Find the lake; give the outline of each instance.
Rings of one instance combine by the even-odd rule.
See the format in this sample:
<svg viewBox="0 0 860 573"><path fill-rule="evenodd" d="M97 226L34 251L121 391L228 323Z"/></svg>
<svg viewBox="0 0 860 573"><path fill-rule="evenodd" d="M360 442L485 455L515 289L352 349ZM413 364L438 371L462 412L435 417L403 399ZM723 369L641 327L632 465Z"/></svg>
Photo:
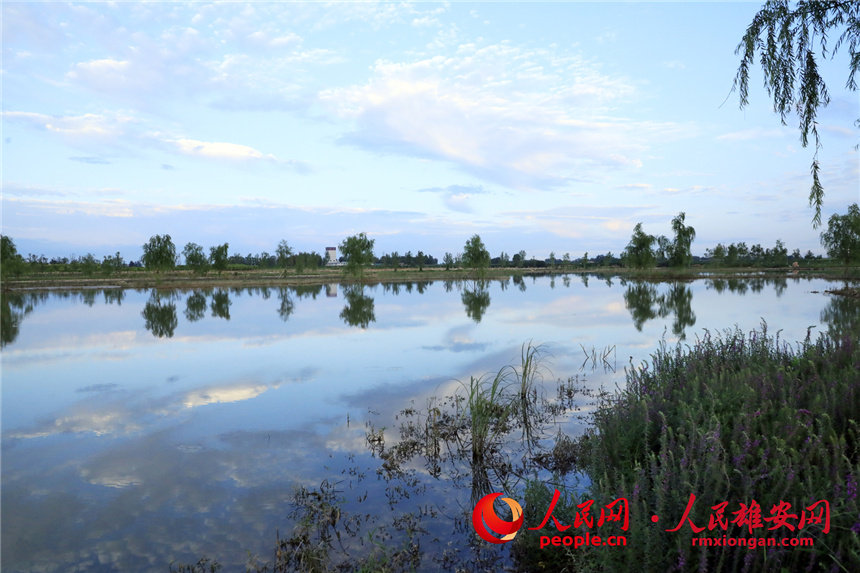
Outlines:
<svg viewBox="0 0 860 573"><path fill-rule="evenodd" d="M508 567L507 549L476 540L470 519L476 485L468 465L435 436L436 455L394 447L446 410L452 412L470 379L519 363L524 342L541 346L541 390L549 403L562 403L564 387L595 391L623 386L625 366L641 364L663 339L670 345L735 326L749 332L763 322L784 341L795 342L858 318L858 303L823 292L842 283L793 276L701 279L692 282L648 283L608 276L571 274L503 280L394 283L361 287L345 284L300 287L175 290L99 289L2 293L2 570L7 571L167 571L170 563L192 563L205 556L219 561L227 571L272 559L277 539L296 541L294 526L301 524L327 547L332 563L347 563L373 552L410 559L424 570ZM579 393L544 422L542 443L550 445L559 432L576 436L593 401ZM521 487L522 473L539 470L520 465L513 447L509 467L486 476L492 491ZM573 488L586 479L571 472L564 483Z"/></svg>

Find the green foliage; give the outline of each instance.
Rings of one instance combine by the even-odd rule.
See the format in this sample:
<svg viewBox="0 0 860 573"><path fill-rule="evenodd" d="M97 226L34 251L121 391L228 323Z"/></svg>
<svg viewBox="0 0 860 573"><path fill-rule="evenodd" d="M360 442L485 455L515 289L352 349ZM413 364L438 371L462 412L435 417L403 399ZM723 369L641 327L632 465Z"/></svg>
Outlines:
<svg viewBox="0 0 860 573"><path fill-rule="evenodd" d="M80 266L82 273L86 276L93 276L96 272L100 266L94 255L90 253L80 258Z"/></svg>
<svg viewBox="0 0 860 573"><path fill-rule="evenodd" d="M281 240L276 250L276 254L277 266L283 269L283 275L286 276L288 264L292 255L292 250L286 240Z"/></svg>
<svg viewBox="0 0 860 573"><path fill-rule="evenodd" d="M455 263L453 255L449 252L446 252L443 259L443 263L445 266L445 270L450 270L454 264Z"/></svg>
<svg viewBox="0 0 860 573"><path fill-rule="evenodd" d="M192 270L197 274L205 274L209 266L209 262L204 252L203 247L190 241L183 249L183 255L185 258L185 263L186 267Z"/></svg>
<svg viewBox="0 0 860 573"><path fill-rule="evenodd" d="M314 270L318 268L322 261L322 257L314 252L309 253L305 252L300 252L294 257L297 274L301 274L306 270Z"/></svg>
<svg viewBox="0 0 860 573"><path fill-rule="evenodd" d="M339 248L342 254L346 259L346 272L359 279L363 278L365 268L373 262L374 257L373 252L373 248L375 240L368 238L364 232L348 237L342 242Z"/></svg>
<svg viewBox="0 0 860 573"><path fill-rule="evenodd" d="M150 238L148 243L143 245L143 255L141 260L146 268L157 271L173 269L175 266L176 252L175 247L169 234L164 235L155 235Z"/></svg>
<svg viewBox="0 0 860 573"><path fill-rule="evenodd" d="M630 241L625 250L627 264L634 268L643 269L653 267L656 261L653 246L656 241L655 236L646 234L642 229L642 222L636 224Z"/></svg>
<svg viewBox="0 0 860 573"><path fill-rule="evenodd" d="M13 240L9 237L4 235L0 235L0 275L4 278L11 276L18 276L23 272L24 268L23 258L18 253Z"/></svg>
<svg viewBox="0 0 860 573"><path fill-rule="evenodd" d="M847 214L843 215L834 214L828 219L828 229L821 234L821 242L830 257L841 261L845 264L860 260L860 209L856 203L849 206Z"/></svg>
<svg viewBox="0 0 860 573"><path fill-rule="evenodd" d="M628 370L626 389L602 402L594 416L594 428L579 440L587 470L593 480L590 493L598 507L621 497L628 497L630 521L627 551L594 551L595 569L612 570L635 567L642 570L667 571L677 567L713 571L794 571L813 563L825 569L854 570L860 561L860 540L854 532L860 512L856 486L860 471L857 414L860 409L860 386L857 375L860 350L856 336L834 338L822 335L815 343L808 339L793 348L771 335L763 328L746 335L735 329L715 338L709 334L686 349L679 344L674 350L661 346L648 365ZM695 534L687 523L677 532L666 533L680 521L692 493L696 498L690 518L696 526L707 527L715 505L727 501L726 518L742 503L759 502L766 518L773 506L785 500L797 515L819 499L830 501L830 533L825 535L820 526L808 525L797 535L814 537L814 548L768 548L767 552L744 552L735 547L691 547L692 536L723 536L722 528ZM729 536L750 537L746 528L730 524ZM655 527L649 516L660 515L661 527ZM773 535L764 530L753 530L756 536Z"/></svg>
<svg viewBox="0 0 860 573"><path fill-rule="evenodd" d="M692 261L691 245L696 236L694 227L685 225L685 213L682 212L672 219L672 228L675 236L670 248L669 265L675 267L689 267Z"/></svg>
<svg viewBox="0 0 860 573"><path fill-rule="evenodd" d="M210 256L209 258L211 266L220 273L227 268L229 254L228 256L229 244L225 243L218 246L210 247Z"/></svg>
<svg viewBox="0 0 860 573"><path fill-rule="evenodd" d="M475 271L478 276L483 276L490 262L490 255L479 235L475 234L465 243L462 259L463 265Z"/></svg>
<svg viewBox="0 0 860 573"><path fill-rule="evenodd" d="M857 91L855 75L860 65L860 56L857 49L860 42L860 3L849 1L799 1L793 8L787 0L769 0L753 19L735 52L743 54L732 88L739 90L741 109L748 104L749 73L758 53L764 76L765 86L783 125L791 113L796 112L799 117L799 128L802 145L806 148L810 131L815 139L815 152L811 167L813 181L808 201L814 208L813 226L817 228L821 223L821 213L824 191L819 179L818 151L821 147L816 120L817 110L829 103L829 96L824 79L820 76L816 56L816 41L820 46L822 56L826 57L829 48L832 58L846 42L851 55L846 88ZM834 44L827 43L841 30Z"/></svg>
<svg viewBox="0 0 860 573"><path fill-rule="evenodd" d="M117 251L113 257L109 255L105 256L101 265L103 273L107 275L111 275L122 270L124 267L124 261L119 251Z"/></svg>

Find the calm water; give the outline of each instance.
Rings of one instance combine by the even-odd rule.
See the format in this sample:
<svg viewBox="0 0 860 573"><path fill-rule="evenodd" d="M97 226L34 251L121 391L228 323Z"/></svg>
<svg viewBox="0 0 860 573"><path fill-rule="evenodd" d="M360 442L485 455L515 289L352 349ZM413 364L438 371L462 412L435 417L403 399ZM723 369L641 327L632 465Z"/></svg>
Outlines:
<svg viewBox="0 0 860 573"><path fill-rule="evenodd" d="M420 457L403 461L395 470L381 466L379 443L367 438L383 435L389 445L397 441L399 425L438 397L458 392L459 382L518 361L522 344L530 340L547 350L545 385L551 395L558 379L575 375L589 387L623 385L623 366L646 359L662 337L671 342L736 325L747 332L764 321L789 342L838 325L860 314L857 304L822 293L841 284L794 278L649 284L604 277L571 275L479 284L434 282L356 288L345 285L281 289L143 290L97 290L3 294L2 309L2 565L3 571L166 570L171 562L215 558L230 570L245 565L249 553L270 560L277 530L285 538L302 514L294 503L299 486L338 503L339 560L366 553L371 531L382 545L403 543L405 530L419 532L423 568L430 570L483 559L505 559L505 548L476 545L468 520L471 509L468 471L432 467ZM563 415L547 433L580 431L578 419Z"/></svg>

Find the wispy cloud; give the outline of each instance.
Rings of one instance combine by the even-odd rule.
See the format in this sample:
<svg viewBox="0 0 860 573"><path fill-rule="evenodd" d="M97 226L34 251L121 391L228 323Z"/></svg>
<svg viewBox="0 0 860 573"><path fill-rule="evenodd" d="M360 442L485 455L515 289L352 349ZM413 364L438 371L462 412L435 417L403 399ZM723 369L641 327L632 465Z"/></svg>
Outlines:
<svg viewBox="0 0 860 573"><path fill-rule="evenodd" d="M470 203L470 199L475 195L481 195L489 192L479 185L450 185L446 187L439 187L419 189L418 192L430 192L442 194L443 202L450 210L466 213L472 213L474 210Z"/></svg>
<svg viewBox="0 0 860 573"><path fill-rule="evenodd" d="M786 135L788 131L777 129L753 128L750 129L727 133L717 136L716 140L723 141L746 141L769 138L782 137Z"/></svg>
<svg viewBox="0 0 860 573"><path fill-rule="evenodd" d="M641 167L651 140L677 138L685 132L679 125L666 122L639 122L612 115L613 105L636 94L636 86L627 79L602 73L598 66L577 55L521 48L505 42L482 47L474 44L461 45L454 54L404 62L377 61L367 84L322 91L319 98L341 117L354 120L355 129L341 141L366 148L448 160L483 179L519 188L548 188L570 180L599 176L599 170Z"/></svg>

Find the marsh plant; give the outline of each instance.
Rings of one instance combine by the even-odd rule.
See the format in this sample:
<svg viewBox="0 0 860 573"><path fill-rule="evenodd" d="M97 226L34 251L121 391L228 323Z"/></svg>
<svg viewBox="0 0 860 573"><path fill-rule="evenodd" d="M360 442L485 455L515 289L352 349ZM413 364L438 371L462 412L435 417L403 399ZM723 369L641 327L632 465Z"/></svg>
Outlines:
<svg viewBox="0 0 860 573"><path fill-rule="evenodd" d="M690 346L669 348L663 343L647 364L628 370L626 390L602 401L594 417L594 427L577 441L578 461L594 481L585 497L594 499L596 508L624 496L630 502L628 544L625 551L568 552L567 565L582 570L609 571L622 566L658 571L780 571L809 570L856 571L860 565L860 505L856 496L860 469L860 427L860 345L856 336L822 336L790 345L770 333L763 322L761 329L745 334L736 329L713 336L708 333ZM682 520L691 493L697 497L688 518L699 527L708 527L716 505L728 501L725 514L729 520L742 504L760 503L762 519L770 516L772 507L787 501L799 519L806 507L825 499L830 509L830 533L819 524L807 524L803 529L768 531L769 521L760 530L735 525L694 533L689 524L674 532L666 532ZM738 537L813 537L814 547L761 547L752 551L737 547L692 547L691 537L721 537L725 534ZM651 515L660 515L659 527L651 523ZM580 502L569 497L568 508Z"/></svg>

